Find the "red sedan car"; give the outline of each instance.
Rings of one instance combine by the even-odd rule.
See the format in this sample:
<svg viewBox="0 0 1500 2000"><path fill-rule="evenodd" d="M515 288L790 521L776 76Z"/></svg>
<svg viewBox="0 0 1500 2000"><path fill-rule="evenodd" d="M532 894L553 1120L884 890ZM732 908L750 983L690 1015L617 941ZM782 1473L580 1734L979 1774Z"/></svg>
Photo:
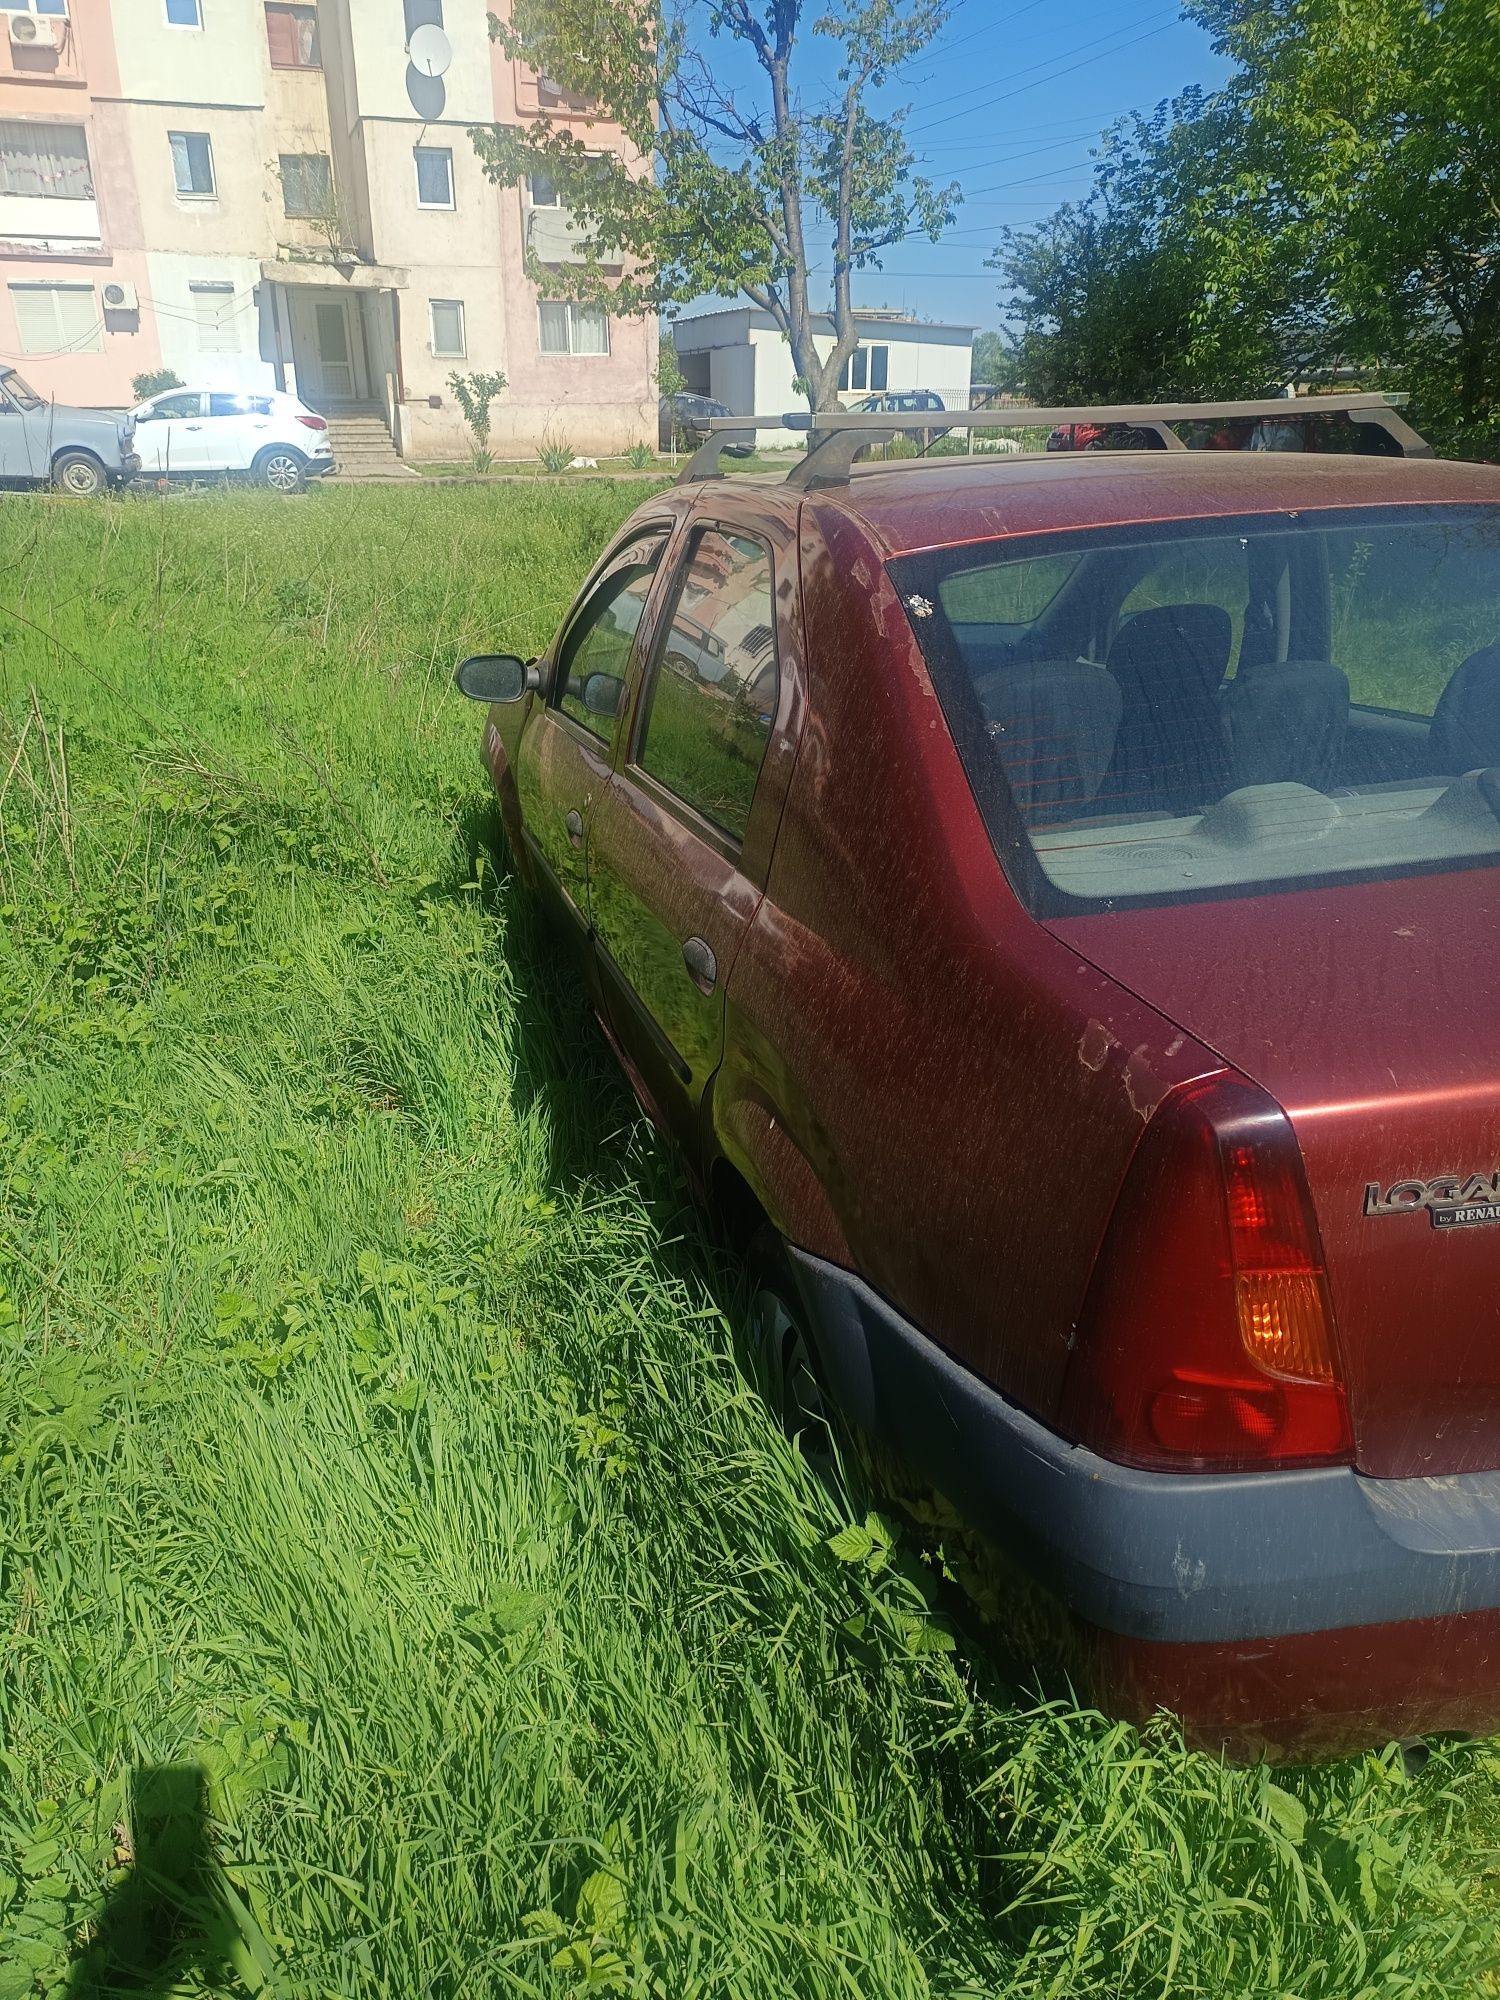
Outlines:
<svg viewBox="0 0 1500 2000"><path fill-rule="evenodd" d="M944 1493L1012 1575L1016 1611L1098 1702L1138 1717L1165 1705L1208 1745L1302 1755L1431 1730L1500 1726L1500 1040L1489 985L1500 973L1500 470L1428 459L1156 450L821 469L816 450L784 485L699 476L646 503L605 553L544 659L466 661L459 686L492 705L482 747L519 867L564 917L601 1021L645 1107L680 1143L703 1192L758 1256L758 1309L794 1405L820 1394Z"/></svg>

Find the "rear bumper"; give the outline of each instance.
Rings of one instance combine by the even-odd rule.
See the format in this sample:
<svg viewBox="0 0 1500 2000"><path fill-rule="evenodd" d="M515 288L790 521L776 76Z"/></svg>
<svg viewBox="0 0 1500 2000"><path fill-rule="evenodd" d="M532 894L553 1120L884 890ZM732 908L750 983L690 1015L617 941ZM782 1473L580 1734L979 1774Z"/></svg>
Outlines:
<svg viewBox="0 0 1500 2000"><path fill-rule="evenodd" d="M1102 1704L1132 1715L1172 1707L1198 1736L1225 1742L1247 1728L1277 1749L1280 1724L1331 1725L1346 1717L1346 1741L1439 1728L1489 1728L1500 1720L1500 1471L1430 1479L1372 1480L1346 1468L1222 1476L1141 1472L1101 1458L1060 1438L950 1358L851 1273L795 1251L792 1258L836 1399L865 1430L894 1449L953 1503L1003 1560L1059 1608L1069 1665Z"/></svg>

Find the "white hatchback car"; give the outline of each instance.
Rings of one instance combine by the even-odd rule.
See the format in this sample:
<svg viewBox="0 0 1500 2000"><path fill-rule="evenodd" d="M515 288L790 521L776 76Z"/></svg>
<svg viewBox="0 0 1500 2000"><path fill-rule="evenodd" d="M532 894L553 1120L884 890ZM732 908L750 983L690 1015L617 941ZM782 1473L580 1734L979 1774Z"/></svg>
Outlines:
<svg viewBox="0 0 1500 2000"><path fill-rule="evenodd" d="M300 491L308 477L326 475L335 469L326 421L291 394L182 388L161 393L134 409L136 449L140 457L142 478L249 475L260 485L285 493Z"/></svg>

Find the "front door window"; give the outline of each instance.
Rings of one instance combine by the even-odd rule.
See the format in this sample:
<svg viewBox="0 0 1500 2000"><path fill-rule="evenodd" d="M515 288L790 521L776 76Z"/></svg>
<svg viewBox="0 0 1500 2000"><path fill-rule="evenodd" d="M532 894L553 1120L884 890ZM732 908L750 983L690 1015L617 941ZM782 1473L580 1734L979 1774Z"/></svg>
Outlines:
<svg viewBox="0 0 1500 2000"><path fill-rule="evenodd" d="M665 541L656 535L623 554L620 565L595 595L567 635L559 651L551 696L554 707L604 742L613 738L615 716L624 690L627 666Z"/></svg>

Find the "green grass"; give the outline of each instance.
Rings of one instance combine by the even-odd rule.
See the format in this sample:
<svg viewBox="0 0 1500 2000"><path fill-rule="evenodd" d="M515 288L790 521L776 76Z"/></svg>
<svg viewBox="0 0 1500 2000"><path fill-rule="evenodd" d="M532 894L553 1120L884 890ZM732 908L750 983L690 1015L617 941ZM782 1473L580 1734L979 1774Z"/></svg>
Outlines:
<svg viewBox="0 0 1500 2000"><path fill-rule="evenodd" d="M1391 1754L1298 1774L1239 1771L1067 1706L1016 1696L968 1637L956 1643L929 1567L884 1518L830 1546L872 1503L824 1488L774 1430L737 1367L725 1317L734 1279L702 1242L675 1168L644 1132L554 955L490 856L493 823L476 763L478 717L449 691L450 664L467 649L535 649L635 490L601 486L211 495L193 504L0 501L0 1042L0 2000L36 1991L388 1996L393 2000L617 1991L667 2000L898 2000L899 1996L1457 1995L1484 1991L1499 1759L1481 1746L1443 1749L1415 1782Z"/></svg>

